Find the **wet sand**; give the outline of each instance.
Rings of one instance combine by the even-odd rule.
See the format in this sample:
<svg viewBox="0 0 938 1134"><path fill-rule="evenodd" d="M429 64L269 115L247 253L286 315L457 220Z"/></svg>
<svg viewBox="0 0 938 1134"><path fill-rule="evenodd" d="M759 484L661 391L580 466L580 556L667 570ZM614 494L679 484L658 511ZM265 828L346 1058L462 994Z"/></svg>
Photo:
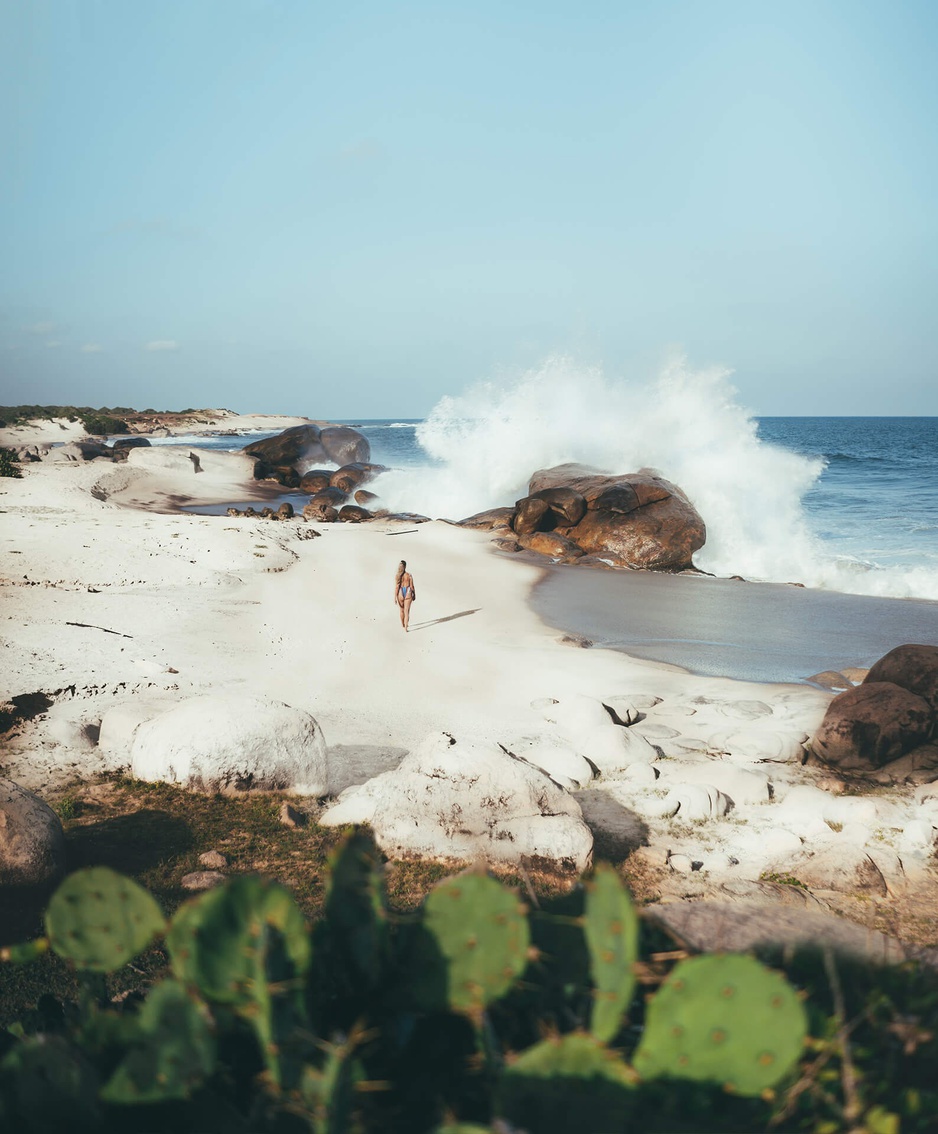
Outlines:
<svg viewBox="0 0 938 1134"><path fill-rule="evenodd" d="M596 645L624 652L632 656L677 665L693 673L762 682L798 682L821 672L849 666L867 667L896 645L909 642L938 644L938 602L861 596L779 584L738 581L700 576L676 576L642 572L609 572L564 566L550 568L532 593L532 608L549 624L568 633L585 636Z"/></svg>

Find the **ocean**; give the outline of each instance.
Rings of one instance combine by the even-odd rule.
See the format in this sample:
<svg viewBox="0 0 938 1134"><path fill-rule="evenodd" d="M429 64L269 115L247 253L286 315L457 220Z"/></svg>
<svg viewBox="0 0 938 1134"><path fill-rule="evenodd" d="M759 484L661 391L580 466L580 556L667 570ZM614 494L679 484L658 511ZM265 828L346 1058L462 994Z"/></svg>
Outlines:
<svg viewBox="0 0 938 1134"><path fill-rule="evenodd" d="M752 417L731 406L681 421L680 426L634 437L634 420L625 419L618 439L615 421L583 422L561 416L546 425L542 410L537 416L491 412L472 416L451 399L446 399L424 420L348 419L371 442L372 460L390 468L372 487L390 508L458 520L483 509L511 503L524 494L532 471L565 461L578 461L611 471L627 472L650 466L685 489L707 523L708 542L694 560L701 569L720 576L806 585L846 593L938 600L938 417ZM165 439L205 447L235 449L262 435L247 437Z"/></svg>

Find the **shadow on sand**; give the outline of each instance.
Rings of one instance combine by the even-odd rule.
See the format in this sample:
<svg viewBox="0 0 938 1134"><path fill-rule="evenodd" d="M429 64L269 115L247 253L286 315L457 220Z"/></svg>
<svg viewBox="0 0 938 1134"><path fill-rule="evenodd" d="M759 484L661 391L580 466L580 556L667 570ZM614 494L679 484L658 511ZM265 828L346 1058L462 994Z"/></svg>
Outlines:
<svg viewBox="0 0 938 1134"><path fill-rule="evenodd" d="M474 614L482 608L474 608L476 609L467 610L439 618L411 625L409 628L410 632L447 622Z"/></svg>

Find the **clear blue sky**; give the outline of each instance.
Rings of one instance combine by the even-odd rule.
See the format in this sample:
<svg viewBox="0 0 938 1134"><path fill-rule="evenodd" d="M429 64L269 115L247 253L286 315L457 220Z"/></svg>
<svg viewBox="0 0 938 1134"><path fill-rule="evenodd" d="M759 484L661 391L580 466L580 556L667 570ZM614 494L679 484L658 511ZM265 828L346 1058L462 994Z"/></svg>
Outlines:
<svg viewBox="0 0 938 1134"><path fill-rule="evenodd" d="M0 0L0 402L207 406L330 417L423 416L442 394L559 351L631 376L651 373L667 349L680 344L693 364L732 366L743 402L760 414L885 413L938 414L938 66L938 3L905 0L528 2L418 3L261 0Z"/></svg>

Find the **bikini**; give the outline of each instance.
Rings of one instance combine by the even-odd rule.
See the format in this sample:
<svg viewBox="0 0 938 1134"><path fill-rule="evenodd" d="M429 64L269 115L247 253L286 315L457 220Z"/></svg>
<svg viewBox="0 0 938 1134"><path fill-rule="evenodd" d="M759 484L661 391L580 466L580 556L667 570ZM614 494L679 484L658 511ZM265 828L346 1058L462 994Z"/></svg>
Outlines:
<svg viewBox="0 0 938 1134"><path fill-rule="evenodd" d="M400 589L400 593L402 600L406 600L408 596L409 590L409 586L401 585Z"/></svg>

